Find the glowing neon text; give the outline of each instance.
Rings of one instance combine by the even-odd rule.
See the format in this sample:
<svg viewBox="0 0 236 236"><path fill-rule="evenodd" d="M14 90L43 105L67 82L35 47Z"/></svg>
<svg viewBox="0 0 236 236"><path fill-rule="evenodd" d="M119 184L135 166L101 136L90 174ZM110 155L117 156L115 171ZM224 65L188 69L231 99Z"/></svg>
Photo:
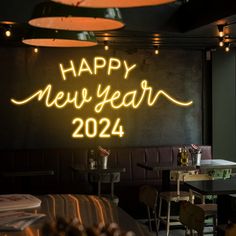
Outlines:
<svg viewBox="0 0 236 236"><path fill-rule="evenodd" d="M75 91L73 95L69 92L65 93L66 92L60 91L58 92L55 97L52 98L51 89L52 91L52 85L48 84L44 90L39 90L29 97L23 100L19 101L20 100L11 99L11 102L17 105L23 105L29 102L35 98L39 101L45 99L45 103L46 107L50 107L54 106L60 109L61 108L65 107L66 105L70 103L74 105L74 108L78 109L82 108L85 103L89 103L92 99L92 97L88 95L88 90L84 87L81 91L81 100L82 101L78 102L78 95L79 97L78 91Z"/></svg>
<svg viewBox="0 0 236 236"><path fill-rule="evenodd" d="M74 118L72 122L73 125L77 124L78 125L72 135L73 138L82 138L85 136L89 138L93 138L97 136L101 138L109 138L112 136L111 135L120 137L120 138L124 136L124 129L122 125L120 125L120 118L117 118L113 126L111 128L111 123L110 119L106 118L104 118L100 119L97 123L97 120L93 118L89 118L84 121L83 119L79 118Z"/></svg>
<svg viewBox="0 0 236 236"><path fill-rule="evenodd" d="M69 67L64 66L61 62L59 66L63 80L67 80L67 73L71 73L73 77L79 77L85 73L87 73L91 75L97 75L98 71L99 70L104 69L107 65L107 75L111 76L112 72L112 71L119 70L122 66L123 64L124 69L124 79L128 79L129 74L136 66L136 64L130 65L124 60L123 59L123 63L120 59L116 58L111 58L110 57L108 61L105 58L101 57L95 57L93 61L93 67L91 67L84 57L83 59L82 57L80 64L78 71L79 72L76 71L75 64L71 59Z"/></svg>
<svg viewBox="0 0 236 236"><path fill-rule="evenodd" d="M160 96L164 97L172 103L181 106L189 106L194 102L192 101L183 102L174 98L164 91L159 89L157 92L154 92L152 87L148 85L148 81L144 80L140 84L140 91L136 90L132 90L122 94L120 90L111 91L112 89L110 85L107 85L104 89L100 83L98 86L96 95L98 99L95 103L94 110L98 113L102 112L105 105L110 105L110 107L114 109L118 109L123 107L137 109L146 99L146 104L149 106L153 106L158 100ZM89 96L89 92L87 88L81 88L81 95L77 90L73 93L60 91L55 94L57 95L52 95L52 85L48 84L44 90L38 90L32 95L22 100L11 99L11 102L17 105L23 105L27 103L36 98L38 101L45 100L46 107L51 107L62 108L72 103L75 109L79 109L83 107L86 103L90 103L92 100L92 96Z"/></svg>

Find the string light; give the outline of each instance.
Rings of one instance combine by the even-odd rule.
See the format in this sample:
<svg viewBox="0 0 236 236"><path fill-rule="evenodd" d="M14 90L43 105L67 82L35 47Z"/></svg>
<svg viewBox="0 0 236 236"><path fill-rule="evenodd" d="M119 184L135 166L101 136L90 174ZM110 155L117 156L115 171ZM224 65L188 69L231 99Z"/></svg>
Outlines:
<svg viewBox="0 0 236 236"><path fill-rule="evenodd" d="M230 51L230 45L227 41L227 43L225 43L225 51L228 52Z"/></svg>
<svg viewBox="0 0 236 236"><path fill-rule="evenodd" d="M219 39L219 46L222 47L224 46L224 39L225 38L221 37Z"/></svg>
<svg viewBox="0 0 236 236"><path fill-rule="evenodd" d="M104 41L104 48L107 52L109 50L108 41Z"/></svg>
<svg viewBox="0 0 236 236"><path fill-rule="evenodd" d="M157 55L159 54L159 50L157 46L156 45L154 53Z"/></svg>
<svg viewBox="0 0 236 236"><path fill-rule="evenodd" d="M36 47L35 49L34 47L34 52L37 54L39 51L40 50Z"/></svg>
<svg viewBox="0 0 236 236"><path fill-rule="evenodd" d="M226 25L217 25L219 33L219 37L223 37L224 35L224 26Z"/></svg>
<svg viewBox="0 0 236 236"><path fill-rule="evenodd" d="M6 37L10 37L11 36L11 32L8 28L5 32Z"/></svg>

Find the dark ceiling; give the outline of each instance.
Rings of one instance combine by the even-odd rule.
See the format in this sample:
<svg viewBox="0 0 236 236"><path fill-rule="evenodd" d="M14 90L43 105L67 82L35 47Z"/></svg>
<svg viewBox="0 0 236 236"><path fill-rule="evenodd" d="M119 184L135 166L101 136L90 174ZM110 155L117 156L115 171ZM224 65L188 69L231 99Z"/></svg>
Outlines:
<svg viewBox="0 0 236 236"><path fill-rule="evenodd" d="M219 40L218 33L217 24L225 24L224 30L227 35L226 41L230 42L230 46L236 46L236 4L235 0L227 0L221 1L215 0L177 0L176 2L169 4L151 7L134 8L120 9L126 26L122 30L102 32L96 32L96 34L99 44L103 45L105 39L108 39L110 45L115 47L138 48L151 48L155 45L160 45L160 47L177 48L206 49L214 48L218 47ZM23 37L24 31L23 29L31 16L35 5L44 0L1 0L0 17L0 21L13 21L18 23L14 27L19 33L10 39L4 38L2 33L0 44L4 46L21 45L21 37ZM2 24L1 28L2 32L4 28Z"/></svg>

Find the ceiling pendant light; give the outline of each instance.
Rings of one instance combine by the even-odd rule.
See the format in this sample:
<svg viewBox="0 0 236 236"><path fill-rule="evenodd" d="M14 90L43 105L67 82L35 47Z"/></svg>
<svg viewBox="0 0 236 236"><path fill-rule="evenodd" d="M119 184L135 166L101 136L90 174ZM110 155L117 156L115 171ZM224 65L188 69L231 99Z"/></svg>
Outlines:
<svg viewBox="0 0 236 236"><path fill-rule="evenodd" d="M129 0L131 1L125 0L52 0L56 2L74 6L85 7L103 8L110 7L124 8L135 7L153 6L156 5L165 4L173 2L175 2L175 0Z"/></svg>
<svg viewBox="0 0 236 236"><path fill-rule="evenodd" d="M103 8L99 9L89 8L82 8L78 7L68 6L61 4L50 2L43 2L38 4L34 10L32 19L29 22L30 25L43 28L58 29L63 30L86 31L94 31L111 30L118 29L124 26L119 9L115 8Z"/></svg>
<svg viewBox="0 0 236 236"><path fill-rule="evenodd" d="M25 44L31 45L31 46L52 47L86 47L93 46L97 45L96 37L95 36L92 32L82 32L70 31L54 30L35 28L31 28L28 32L28 33L24 38L22 41Z"/></svg>

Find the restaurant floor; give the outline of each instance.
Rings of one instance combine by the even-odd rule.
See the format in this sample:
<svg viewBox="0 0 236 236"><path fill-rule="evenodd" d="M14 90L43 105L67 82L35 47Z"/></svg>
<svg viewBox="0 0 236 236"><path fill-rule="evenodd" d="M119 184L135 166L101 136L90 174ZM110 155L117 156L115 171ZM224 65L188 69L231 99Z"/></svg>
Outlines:
<svg viewBox="0 0 236 236"><path fill-rule="evenodd" d="M212 218L207 218L209 219L205 219L204 234L205 235L210 236L214 236L213 231L213 223ZM172 226L172 228L171 228L169 236L185 236L185 229L181 226ZM163 224L162 226L161 224L162 228L160 228L160 230L158 234L158 236L166 236L166 230L164 230ZM156 235L155 231L154 233L153 231L153 236ZM174 228L175 227L177 228Z"/></svg>
<svg viewBox="0 0 236 236"><path fill-rule="evenodd" d="M185 230L181 229L172 229L174 230L170 230L170 232L169 236L185 236ZM207 234L205 235L209 236L213 236L213 234L209 233L212 231L212 227L211 229L206 228L204 231L206 233L207 231ZM166 236L166 231L164 230L160 230L158 234L158 236ZM151 233L153 234L151 235L156 236L156 233L154 232Z"/></svg>
<svg viewBox="0 0 236 236"><path fill-rule="evenodd" d="M183 226L172 226L170 230L169 236L185 236L185 230ZM213 236L212 218L210 218L205 220L204 233L205 234L208 236ZM159 232L158 231L158 236L166 236L166 230L164 229L164 225L161 224ZM145 222L140 222L142 226L148 229L147 221L143 221ZM152 236L156 236L156 233L157 232L153 231L151 233ZM153 226L152 224L152 229L154 230L155 228L154 224Z"/></svg>
<svg viewBox="0 0 236 236"><path fill-rule="evenodd" d="M172 228L171 228L169 236L185 236L185 229L181 226L172 226ZM204 234L206 234L208 236L213 236L213 232L212 231L213 229L211 225L209 224L212 224L212 221L209 219L205 221ZM161 227L158 233L158 236L166 236L166 231L163 227L163 225L161 225ZM153 231L152 232L151 234L154 236L156 236L156 233L157 232ZM149 227L146 225L142 225L147 228ZM154 231L155 226L154 228L154 225L153 227L152 225Z"/></svg>
<svg viewBox="0 0 236 236"><path fill-rule="evenodd" d="M182 229L172 229L174 230L170 230L170 232L169 236L185 236L185 231ZM158 232L158 236L166 236L166 232L165 230L161 230ZM209 236L213 236L213 234L209 233L212 231L207 229L203 231L206 233L206 232L210 232L205 235ZM154 236L156 236L156 233L154 232L151 234Z"/></svg>

